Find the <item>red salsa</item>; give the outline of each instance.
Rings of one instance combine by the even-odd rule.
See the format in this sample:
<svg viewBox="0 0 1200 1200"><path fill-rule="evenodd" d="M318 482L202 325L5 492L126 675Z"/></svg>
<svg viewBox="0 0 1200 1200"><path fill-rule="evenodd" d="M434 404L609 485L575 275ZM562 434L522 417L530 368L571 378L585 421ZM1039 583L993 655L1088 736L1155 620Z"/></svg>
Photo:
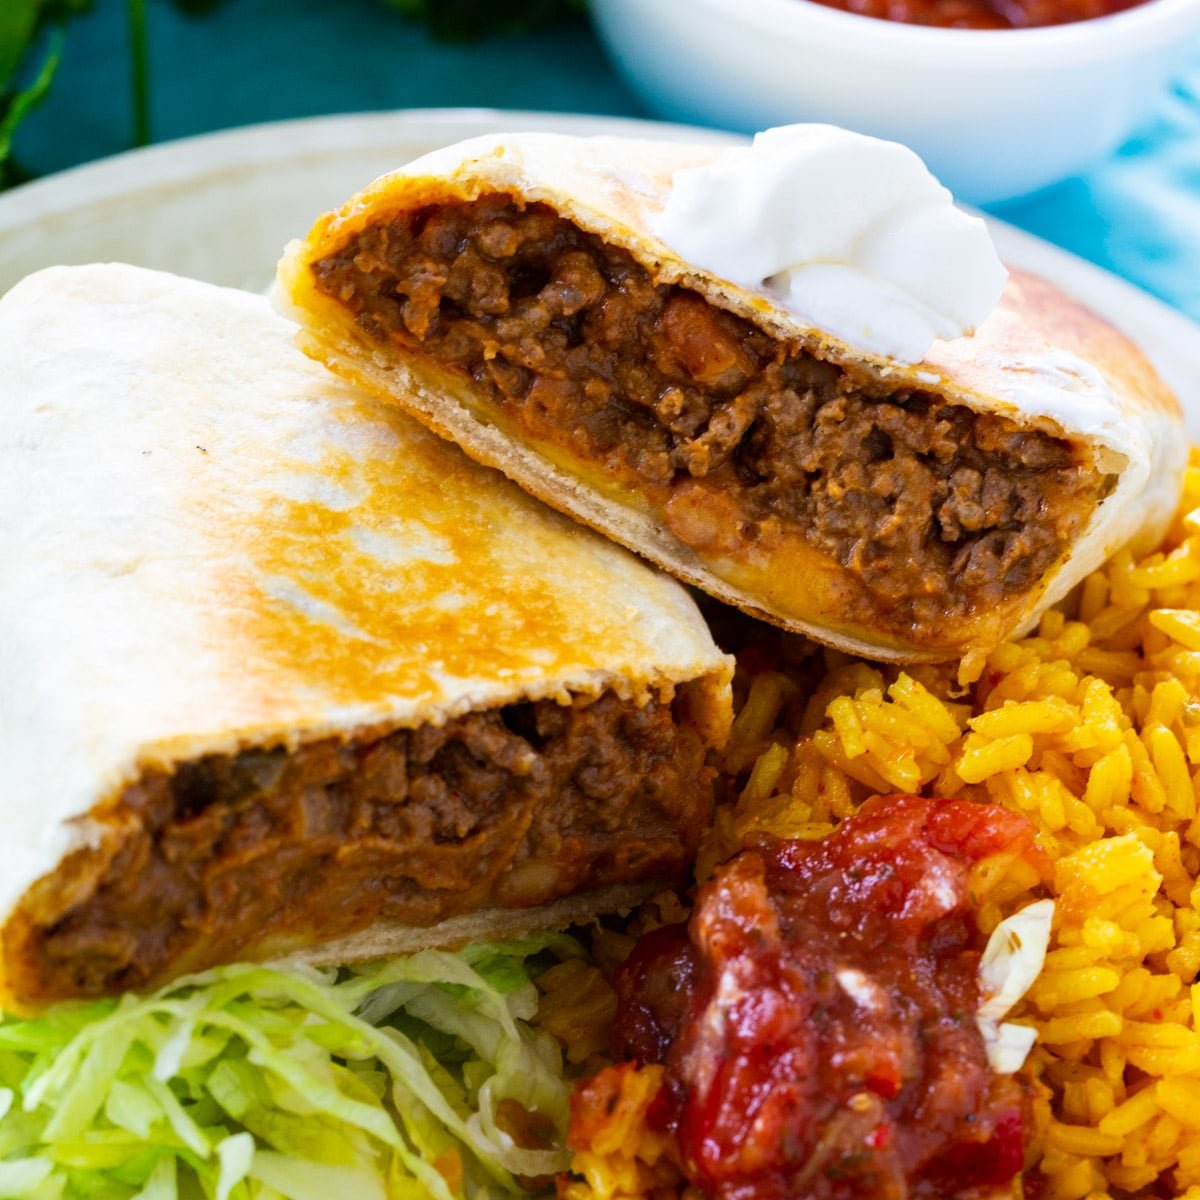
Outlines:
<svg viewBox="0 0 1200 1200"><path fill-rule="evenodd" d="M891 795L874 799L824 840L783 842L744 852L723 866L701 890L690 924L661 929L643 939L615 977L620 1006L612 1037L615 1058L665 1064L665 1082L650 1119L674 1134L683 1171L691 1183L720 1200L980 1197L1012 1180L1022 1168L1024 1091L1018 1080L992 1072L975 1018L979 1005L978 966L983 944L966 886L972 865L999 852L1014 852L1047 869L1026 819L999 806Z"/></svg>
<svg viewBox="0 0 1200 1200"><path fill-rule="evenodd" d="M909 24L951 28L1000 29L1026 28L1064 24L1105 16L1133 7L1145 0L812 0L823 5L866 16Z"/></svg>

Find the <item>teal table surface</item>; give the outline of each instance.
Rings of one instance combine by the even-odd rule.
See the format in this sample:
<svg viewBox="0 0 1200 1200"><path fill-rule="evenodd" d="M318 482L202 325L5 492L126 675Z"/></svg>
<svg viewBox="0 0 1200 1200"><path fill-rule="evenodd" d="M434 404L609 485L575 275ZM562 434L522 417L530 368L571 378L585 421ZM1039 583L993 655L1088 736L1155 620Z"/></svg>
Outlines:
<svg viewBox="0 0 1200 1200"><path fill-rule="evenodd" d="M229 0L204 16L187 17L163 0L149 0L152 137L161 140L265 121L342 112L465 106L653 117L611 67L586 22L578 21L522 35L500 36L470 45L440 43L375 0ZM1077 177L1027 199L996 207L993 213L1121 275L1200 320L1200 49L1197 45L1190 63L1141 130L1117 153ZM131 127L127 14L121 0L98 0L92 12L70 25L58 79L48 99L17 134L16 154L25 169L41 175L127 149Z"/></svg>

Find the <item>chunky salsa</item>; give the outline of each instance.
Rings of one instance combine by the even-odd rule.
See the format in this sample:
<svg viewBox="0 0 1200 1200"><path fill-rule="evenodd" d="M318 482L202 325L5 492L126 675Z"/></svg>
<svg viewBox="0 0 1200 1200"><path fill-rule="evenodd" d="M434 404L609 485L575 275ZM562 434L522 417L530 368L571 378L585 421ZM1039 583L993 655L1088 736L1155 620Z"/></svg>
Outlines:
<svg viewBox="0 0 1200 1200"><path fill-rule="evenodd" d="M680 1166L692 1185L721 1200L979 1197L1009 1183L1023 1169L1025 1089L1016 1078L993 1072L975 1016L980 1004L978 968L983 943L967 887L973 865L1000 852L1021 855L1046 872L1026 818L994 805L894 796L875 798L824 840L781 842L739 854L702 887L690 924L665 927L643 938L615 978L620 1005L612 1037L615 1058L665 1065L664 1083L648 1119L674 1136Z"/></svg>
<svg viewBox="0 0 1200 1200"><path fill-rule="evenodd" d="M827 6L866 16L909 24L952 28L1001 29L1027 28L1065 24L1109 15L1135 6L1145 0L812 0Z"/></svg>

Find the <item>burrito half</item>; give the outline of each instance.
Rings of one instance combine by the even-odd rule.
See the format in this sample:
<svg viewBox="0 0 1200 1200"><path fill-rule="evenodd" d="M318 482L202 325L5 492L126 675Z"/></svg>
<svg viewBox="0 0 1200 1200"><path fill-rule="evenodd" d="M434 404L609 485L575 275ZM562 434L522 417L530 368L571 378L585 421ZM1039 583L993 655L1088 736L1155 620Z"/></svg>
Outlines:
<svg viewBox="0 0 1200 1200"><path fill-rule="evenodd" d="M1035 618L1122 543L1159 533L1169 518L1186 442L1177 404L1140 352L1110 326L1039 278L1014 273L996 309L973 336L934 342L923 361L910 364L863 350L803 321L764 292L735 284L682 258L654 234L678 171L712 163L720 147L512 134L477 140L434 153L372 184L290 249L281 266L282 291L306 328L305 351L406 409L536 495L729 603L837 647L891 660L942 660L980 653Z"/></svg>
<svg viewBox="0 0 1200 1200"><path fill-rule="evenodd" d="M728 732L730 668L683 588L619 548L551 511L403 415L354 391L294 350L294 329L259 298L131 267L56 268L29 278L0 300L0 359L5 365L0 466L0 789L6 822L0 845L0 1003L11 1007L138 988L221 962L293 955L329 963L546 927L630 903L689 868L712 798L705 752Z"/></svg>

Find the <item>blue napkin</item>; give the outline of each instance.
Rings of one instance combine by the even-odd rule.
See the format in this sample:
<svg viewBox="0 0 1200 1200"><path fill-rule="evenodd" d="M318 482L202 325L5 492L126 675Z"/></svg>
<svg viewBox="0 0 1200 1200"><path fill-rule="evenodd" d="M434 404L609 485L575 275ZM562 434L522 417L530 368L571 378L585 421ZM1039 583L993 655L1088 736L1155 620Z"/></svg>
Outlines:
<svg viewBox="0 0 1200 1200"><path fill-rule="evenodd" d="M1115 154L1082 175L1025 200L991 207L990 212L1121 275L1200 321L1200 56L1198 52L1149 122Z"/></svg>

